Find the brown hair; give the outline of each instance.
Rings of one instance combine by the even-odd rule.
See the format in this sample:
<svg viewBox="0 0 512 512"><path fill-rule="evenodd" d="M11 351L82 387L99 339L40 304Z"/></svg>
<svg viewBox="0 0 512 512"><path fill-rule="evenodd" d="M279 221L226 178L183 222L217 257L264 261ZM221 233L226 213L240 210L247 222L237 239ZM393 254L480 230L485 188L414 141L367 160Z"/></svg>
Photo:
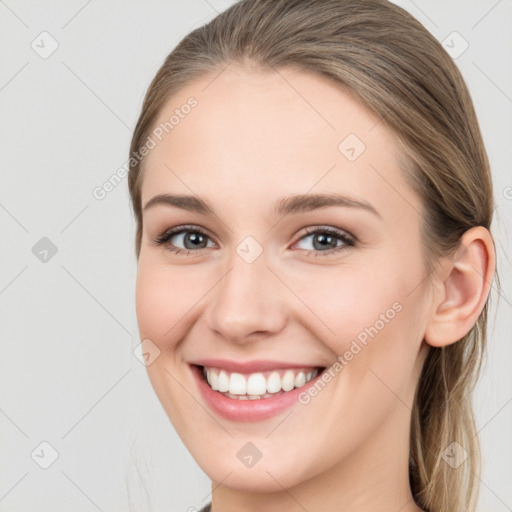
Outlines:
<svg viewBox="0 0 512 512"><path fill-rule="evenodd" d="M326 77L358 98L394 132L401 147L406 177L422 199L425 213L422 225L427 271L433 270L437 256L452 254L464 232L475 225L490 229L494 207L492 184L488 160L470 94L458 68L436 39L409 12L384 0L242 0L186 36L168 56L154 78L146 94L130 148L131 155L137 153L147 138L165 104L173 94L197 78L218 72L231 63L277 69L292 66ZM472 392L477 380L486 342L487 302L472 330L458 342L442 348L430 348L416 391L412 414L410 445L410 485L416 504L430 512L474 511L478 492L477 478L480 471L480 454L471 401ZM144 171L144 159L131 158L128 182L137 225L135 250L138 259L142 235L141 188ZM442 453L453 441L459 443L468 453L467 461L454 469L443 460Z"/></svg>

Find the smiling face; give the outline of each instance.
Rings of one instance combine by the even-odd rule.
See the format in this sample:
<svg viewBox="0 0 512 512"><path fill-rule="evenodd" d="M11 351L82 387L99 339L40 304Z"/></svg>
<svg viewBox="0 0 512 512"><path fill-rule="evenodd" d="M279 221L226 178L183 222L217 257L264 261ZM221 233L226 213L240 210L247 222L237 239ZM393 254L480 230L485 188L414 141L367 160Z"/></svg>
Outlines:
<svg viewBox="0 0 512 512"><path fill-rule="evenodd" d="M405 180L395 139L378 118L347 94L322 77L294 69L266 72L231 66L221 73L195 81L170 100L155 126L165 121L193 95L199 102L147 156L142 187L143 231L138 267L136 305L141 340L150 339L161 352L146 370L164 408L189 451L212 480L237 490L274 491L313 481L331 467L330 475L352 475L356 466L363 470L371 465L376 485L379 471L389 480L389 463L407 471L410 410L426 349L423 339L432 294L427 283L420 232L422 204ZM205 383L202 366L208 370L215 392ZM259 395L241 401L239 394ZM326 370L314 378L314 369Z"/></svg>

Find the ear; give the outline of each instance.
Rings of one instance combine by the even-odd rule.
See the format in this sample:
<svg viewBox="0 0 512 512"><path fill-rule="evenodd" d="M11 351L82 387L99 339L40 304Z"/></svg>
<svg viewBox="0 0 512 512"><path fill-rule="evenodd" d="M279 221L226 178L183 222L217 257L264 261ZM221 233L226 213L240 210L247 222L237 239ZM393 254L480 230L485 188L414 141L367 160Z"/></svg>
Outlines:
<svg viewBox="0 0 512 512"><path fill-rule="evenodd" d="M436 291L432 305L432 313L425 332L425 342L431 346L438 347L449 345L459 340L467 334L476 322L486 302L495 270L495 250L492 238L488 230L480 225L466 231L461 238L459 247L454 258L442 258L441 271L434 279L434 287Z"/></svg>

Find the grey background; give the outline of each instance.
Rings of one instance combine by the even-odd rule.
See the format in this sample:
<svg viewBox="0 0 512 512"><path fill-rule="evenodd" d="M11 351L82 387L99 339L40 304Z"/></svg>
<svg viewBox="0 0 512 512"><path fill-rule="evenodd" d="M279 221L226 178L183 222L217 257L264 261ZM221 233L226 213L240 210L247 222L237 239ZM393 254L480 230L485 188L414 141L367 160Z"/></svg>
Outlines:
<svg viewBox="0 0 512 512"><path fill-rule="evenodd" d="M209 500L210 482L182 445L149 384L146 371L133 352L139 343L134 306L136 263L133 248L134 226L125 179L101 201L92 192L126 163L131 135L147 86L167 54L184 35L230 5L232 1L52 1L0 0L0 144L0 217L2 240L0 247L0 511L111 511L132 510L182 511L198 509ZM479 511L503 512L512 510L512 428L511 268L512 168L512 0L456 1L403 0L398 3L415 15L441 42L456 30L470 46L456 59L473 95L493 170L497 204L494 227L503 287L498 307L492 309L488 357L474 398L483 451L483 471ZM59 456L46 470L40 466L51 462L53 449ZM461 38L454 41L455 51L463 49ZM51 56L46 55L55 43L59 46ZM494 305L499 294L493 291Z"/></svg>

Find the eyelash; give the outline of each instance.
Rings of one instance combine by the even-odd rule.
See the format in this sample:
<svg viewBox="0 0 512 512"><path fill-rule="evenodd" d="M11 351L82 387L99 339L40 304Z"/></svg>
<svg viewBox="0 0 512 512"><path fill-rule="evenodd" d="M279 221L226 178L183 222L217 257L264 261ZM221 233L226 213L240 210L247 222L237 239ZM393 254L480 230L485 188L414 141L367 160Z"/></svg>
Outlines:
<svg viewBox="0 0 512 512"><path fill-rule="evenodd" d="M307 257L311 257L313 252L315 257L319 255L326 256L340 251L348 247L356 246L356 238L336 228L325 226L326 227L307 228L304 234L299 238L297 242L313 234L328 234L336 237L344 243L340 246L323 251L313 250L306 250ZM166 231L155 238L153 245L160 246L168 243L170 239L176 235L188 232L200 234L210 238L206 231L197 226L180 226ZM200 252L203 248L195 250L183 249L169 245L168 250L176 254L181 254L188 255L191 253Z"/></svg>

